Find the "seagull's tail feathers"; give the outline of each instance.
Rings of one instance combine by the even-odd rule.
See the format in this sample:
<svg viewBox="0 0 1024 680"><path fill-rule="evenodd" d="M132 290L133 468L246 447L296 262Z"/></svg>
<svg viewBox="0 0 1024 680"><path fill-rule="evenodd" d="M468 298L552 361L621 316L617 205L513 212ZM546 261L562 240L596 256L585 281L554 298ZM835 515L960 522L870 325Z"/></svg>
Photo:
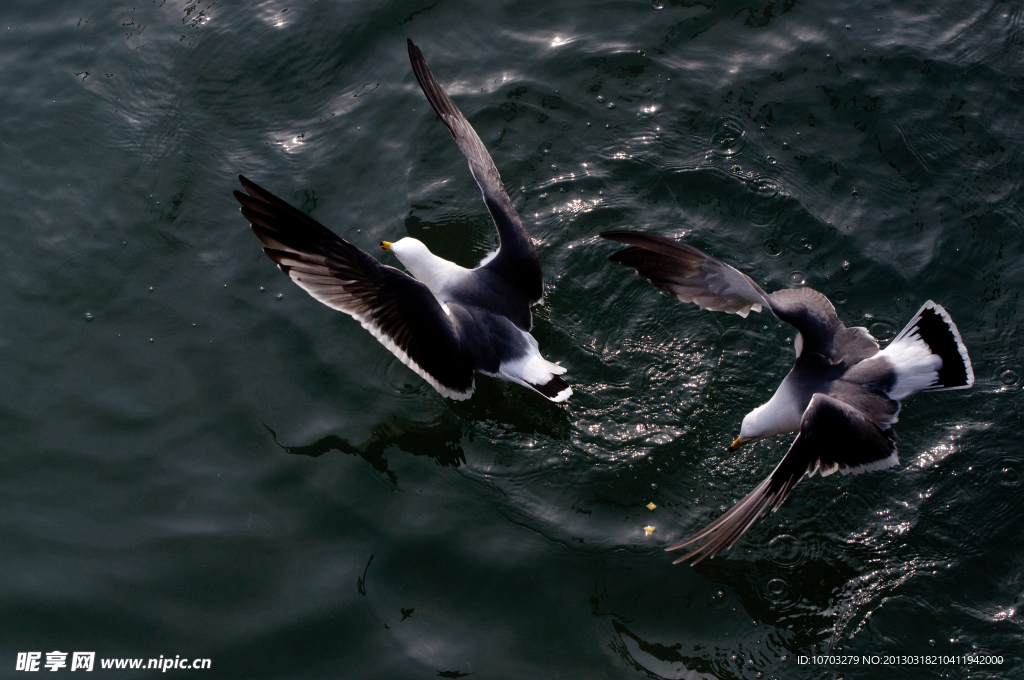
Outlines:
<svg viewBox="0 0 1024 680"><path fill-rule="evenodd" d="M549 372L555 375L562 375L566 373L567 369L559 364L550 362L546 360L543 360L546 367Z"/></svg>
<svg viewBox="0 0 1024 680"><path fill-rule="evenodd" d="M889 392L889 397L897 401L917 392L941 390L966 389L974 384L974 373L967 351L956 326L944 308L929 299L911 321L881 353L893 363L897 380Z"/></svg>
<svg viewBox="0 0 1024 680"><path fill-rule="evenodd" d="M572 390L566 381L557 376L552 376L550 380L543 384L537 384L526 382L525 384L547 398L554 402L565 402L572 394Z"/></svg>
<svg viewBox="0 0 1024 680"><path fill-rule="evenodd" d="M527 333L520 331L525 341L526 352L514 359L506 359L501 362L497 372L492 375L530 388L554 402L565 402L572 394L572 390L568 383L559 376L566 372L565 368L548 361L541 356L535 339Z"/></svg>

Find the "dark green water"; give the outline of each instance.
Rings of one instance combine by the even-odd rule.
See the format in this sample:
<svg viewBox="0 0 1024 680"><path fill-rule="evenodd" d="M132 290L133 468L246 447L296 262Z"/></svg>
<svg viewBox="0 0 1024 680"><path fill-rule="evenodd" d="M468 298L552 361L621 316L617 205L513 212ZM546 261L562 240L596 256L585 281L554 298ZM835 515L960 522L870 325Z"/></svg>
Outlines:
<svg viewBox="0 0 1024 680"><path fill-rule="evenodd" d="M1024 597L1024 453L1020 292L1024 286L1023 142L1024 9L1020 2L543 2L167 2L8 2L0 12L0 188L3 259L0 340L0 677L33 677L13 670L20 651L95 651L98 657L207 657L212 669L168 673L209 678L606 678L974 678L1021 677ZM730 551L697 567L674 566L662 549L717 516L774 468L790 437L725 454L744 413L765 400L791 365L792 332L764 314L739 319L675 302L606 257L616 248L595 235L622 226L683 238L749 273L769 289L805 284L829 294L844 321L889 340L927 298L943 304L959 325L978 376L973 390L913 396L900 413L899 467L855 477L804 480L781 511L763 520ZM540 254L547 292L534 329L545 356L566 366L576 395L563 407L514 385L482 377L470 402L445 401L350 319L317 303L287 280L262 253L230 194L242 172L393 265L375 243L415 235L440 255L470 267L496 244L496 235L463 158L414 82L404 44L411 36L489 148ZM811 666L797 660L811 654L1002 654L1001 666ZM153 677L157 671L96 670L101 677Z"/></svg>

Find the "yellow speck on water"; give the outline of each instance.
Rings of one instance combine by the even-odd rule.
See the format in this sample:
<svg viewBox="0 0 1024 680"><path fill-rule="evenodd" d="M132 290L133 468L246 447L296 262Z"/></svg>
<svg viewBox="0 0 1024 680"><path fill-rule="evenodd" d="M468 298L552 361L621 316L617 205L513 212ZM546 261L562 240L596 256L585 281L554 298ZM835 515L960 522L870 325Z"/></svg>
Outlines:
<svg viewBox="0 0 1024 680"><path fill-rule="evenodd" d="M653 512L657 507L653 502L649 502L646 506L649 510Z"/></svg>
<svg viewBox="0 0 1024 680"><path fill-rule="evenodd" d="M651 526L647 526L643 528L648 536L649 535L651 534L655 531L655 527Z"/></svg>

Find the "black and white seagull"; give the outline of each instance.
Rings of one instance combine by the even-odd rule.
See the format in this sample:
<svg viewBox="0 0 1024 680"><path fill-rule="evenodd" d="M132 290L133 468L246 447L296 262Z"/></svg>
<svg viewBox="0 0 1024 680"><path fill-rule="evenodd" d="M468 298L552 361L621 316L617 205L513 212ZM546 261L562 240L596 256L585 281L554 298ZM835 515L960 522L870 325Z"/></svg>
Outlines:
<svg viewBox="0 0 1024 680"><path fill-rule="evenodd" d="M233 192L254 233L264 243L264 252L297 284L317 300L356 319L388 349L445 397L463 401L475 391L474 371L524 385L557 403L567 400L573 391L561 377L567 369L544 359L532 334L531 305L542 301L542 274L534 245L504 189L498 171L478 135L435 80L420 51L410 40L407 44L414 73L424 93L466 157L499 233L500 246L473 269L466 269L431 253L421 241L410 237L379 245L394 254L412 276L384 265L289 204L245 178L239 178L246 193Z"/></svg>
<svg viewBox="0 0 1024 680"><path fill-rule="evenodd" d="M686 244L651 234L619 230L600 233L602 237L630 246L612 255L611 260L636 269L637 273L680 300L697 304L700 308L746 316L752 311L770 310L776 318L796 328L796 362L771 399L744 416L739 435L729 448L732 452L749 442L785 433L799 432L777 468L756 488L703 530L666 549L672 551L691 546L691 551L675 561L697 563L732 546L768 509L777 510L802 478L820 472L824 477L837 471L846 474L880 470L898 463L893 426L896 422L902 400L917 392L969 388L975 380L968 353L948 312L930 300L883 351L865 327L845 327L825 295L809 288L785 289L766 294L750 277Z"/></svg>

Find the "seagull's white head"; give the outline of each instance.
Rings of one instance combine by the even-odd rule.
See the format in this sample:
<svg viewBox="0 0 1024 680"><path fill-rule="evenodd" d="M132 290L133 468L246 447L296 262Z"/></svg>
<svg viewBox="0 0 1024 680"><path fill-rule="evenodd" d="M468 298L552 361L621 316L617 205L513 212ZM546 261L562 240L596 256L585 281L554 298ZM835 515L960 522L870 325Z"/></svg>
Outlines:
<svg viewBox="0 0 1024 680"><path fill-rule="evenodd" d="M426 285L435 295L440 293L465 269L431 253L425 244L415 238L406 237L394 242L382 241L380 245L384 249L393 253L414 278Z"/></svg>
<svg viewBox="0 0 1024 680"><path fill-rule="evenodd" d="M729 447L729 451L735 451L747 443L764 438L772 433L768 432L762 417L765 405L761 405L750 412L743 418L739 435Z"/></svg>
<svg viewBox="0 0 1024 680"><path fill-rule="evenodd" d="M754 409L743 418L739 435L729 448L732 452L749 442L785 433L799 430L803 412L806 407L806 402L800 400L792 389L788 379L786 379L770 400Z"/></svg>
<svg viewBox="0 0 1024 680"><path fill-rule="evenodd" d="M410 237L406 237L394 242L381 241L381 247L395 254L398 259L411 271L418 263L428 261L432 259L437 259L422 242L415 238Z"/></svg>

